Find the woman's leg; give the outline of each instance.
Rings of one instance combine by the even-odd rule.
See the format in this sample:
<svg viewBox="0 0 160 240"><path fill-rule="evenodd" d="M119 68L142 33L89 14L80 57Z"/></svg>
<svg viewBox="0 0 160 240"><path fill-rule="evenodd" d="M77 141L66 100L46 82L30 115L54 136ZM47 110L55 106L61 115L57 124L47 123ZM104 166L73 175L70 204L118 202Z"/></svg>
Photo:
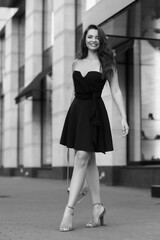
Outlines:
<svg viewBox="0 0 160 240"><path fill-rule="evenodd" d="M72 223L73 209L75 205L77 197L83 186L86 174L86 171L89 159L90 159L91 153L83 151L77 151L75 157L74 168L71 181L70 188L69 197L67 205L70 207L66 207L63 217L60 227L60 230L63 231L67 231L71 229L72 229Z"/></svg>
<svg viewBox="0 0 160 240"><path fill-rule="evenodd" d="M89 158L90 160L91 153L86 152L82 151L77 151L75 157L74 169L73 172L70 187L70 192L68 201L68 205L74 207L74 206L76 202L77 197L83 186L86 174L86 170L88 165Z"/></svg>
<svg viewBox="0 0 160 240"><path fill-rule="evenodd" d="M96 160L95 153L92 153L90 158L88 164L86 175L86 179L88 184L89 189L92 201L92 204L101 203L100 192L99 175L98 169L96 164Z"/></svg>
<svg viewBox="0 0 160 240"><path fill-rule="evenodd" d="M93 206L92 215L92 220L85 226L90 228L93 227L94 227L105 224L104 223L104 219L105 209L101 203L100 193L99 174L98 169L96 163L95 153L94 152L91 156L90 160L89 160L87 169L86 176L87 181L91 197Z"/></svg>

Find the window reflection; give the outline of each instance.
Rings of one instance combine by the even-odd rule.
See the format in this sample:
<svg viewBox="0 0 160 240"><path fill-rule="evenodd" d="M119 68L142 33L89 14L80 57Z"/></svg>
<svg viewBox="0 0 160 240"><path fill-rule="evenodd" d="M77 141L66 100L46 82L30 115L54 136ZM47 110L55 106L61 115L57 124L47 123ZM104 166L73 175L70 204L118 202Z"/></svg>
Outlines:
<svg viewBox="0 0 160 240"><path fill-rule="evenodd" d="M137 38L145 38L156 39L160 39L160 1L158 0L150 1L152 0L139 0L141 1L136 1L133 5L115 16L107 21L106 21L105 25L103 22L103 27L107 34L112 35L121 36L125 36Z"/></svg>
<svg viewBox="0 0 160 240"><path fill-rule="evenodd" d="M142 22L142 37L149 38L160 39L160 2L159 0L149 1L143 0L142 3L141 12L142 10L142 18L141 16Z"/></svg>
<svg viewBox="0 0 160 240"><path fill-rule="evenodd" d="M141 133L142 143L142 160L160 161L160 112L159 108L160 104L160 67L160 41L156 41L143 40L141 43L141 89L142 119L142 129Z"/></svg>
<svg viewBox="0 0 160 240"><path fill-rule="evenodd" d="M135 1L131 6L104 23L101 26L109 37L110 45L114 48L118 59L124 54L127 82L127 94L128 116L130 128L130 133L128 137L128 152L129 162L145 162L143 163L151 162L151 163L160 161L160 112L159 108L160 104L160 78L159 80L160 72L160 1L156 0L152 1L148 0Z"/></svg>

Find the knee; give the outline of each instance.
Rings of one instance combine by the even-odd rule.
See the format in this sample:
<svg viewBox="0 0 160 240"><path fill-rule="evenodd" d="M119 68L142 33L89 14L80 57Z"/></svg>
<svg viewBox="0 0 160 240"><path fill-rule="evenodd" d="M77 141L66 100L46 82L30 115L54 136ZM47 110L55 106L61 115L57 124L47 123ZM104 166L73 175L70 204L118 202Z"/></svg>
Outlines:
<svg viewBox="0 0 160 240"><path fill-rule="evenodd" d="M77 166L82 168L87 166L88 164L89 159L90 157L90 153L85 152L81 151L77 151L76 158L76 160Z"/></svg>

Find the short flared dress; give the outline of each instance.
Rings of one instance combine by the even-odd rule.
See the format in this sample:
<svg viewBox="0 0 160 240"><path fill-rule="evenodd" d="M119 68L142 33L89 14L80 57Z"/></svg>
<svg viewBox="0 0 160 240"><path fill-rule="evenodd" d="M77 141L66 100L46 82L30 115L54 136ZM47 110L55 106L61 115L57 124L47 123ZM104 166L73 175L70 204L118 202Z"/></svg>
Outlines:
<svg viewBox="0 0 160 240"><path fill-rule="evenodd" d="M82 76L81 72L77 70L73 70L73 79L75 92L75 96L70 106L66 116L60 140L60 144L64 145L68 148L72 148L76 150L81 150L89 152L100 152L104 153L113 150L113 145L110 124L106 108L102 99L101 94L106 81L102 77L102 73L97 71L90 71L84 76Z"/></svg>

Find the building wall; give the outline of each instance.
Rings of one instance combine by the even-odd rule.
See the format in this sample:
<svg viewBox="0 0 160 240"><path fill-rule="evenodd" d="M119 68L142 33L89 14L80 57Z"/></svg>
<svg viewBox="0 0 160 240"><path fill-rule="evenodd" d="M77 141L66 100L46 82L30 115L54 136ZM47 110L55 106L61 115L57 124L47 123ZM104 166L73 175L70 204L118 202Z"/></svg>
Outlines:
<svg viewBox="0 0 160 240"><path fill-rule="evenodd" d="M17 106L14 102L14 98L17 94L18 90L18 22L17 18L11 18L7 23L5 27L5 51L4 56L5 60L4 67L3 82L4 104L4 111L3 116L4 114L3 121L4 121L3 126L3 158L2 163L4 167L17 167Z"/></svg>
<svg viewBox="0 0 160 240"><path fill-rule="evenodd" d="M25 70L24 74L25 80L25 86L27 86L34 78L38 73L42 71L42 10L43 4L42 0L36 0L34 1L30 0L26 0L25 13ZM24 102L24 164L23 162L24 167L41 167L41 140L40 109L40 102L29 99Z"/></svg>
<svg viewBox="0 0 160 240"><path fill-rule="evenodd" d="M54 35L53 58L53 82L52 97L53 95L52 102L52 127L53 144L52 153L52 166L55 167L65 166L67 163L66 159L67 153L67 149L61 145L59 143L60 138L63 125L66 114L70 104L73 91L72 72L72 63L75 57L75 7L74 0L58 1L54 0Z"/></svg>

